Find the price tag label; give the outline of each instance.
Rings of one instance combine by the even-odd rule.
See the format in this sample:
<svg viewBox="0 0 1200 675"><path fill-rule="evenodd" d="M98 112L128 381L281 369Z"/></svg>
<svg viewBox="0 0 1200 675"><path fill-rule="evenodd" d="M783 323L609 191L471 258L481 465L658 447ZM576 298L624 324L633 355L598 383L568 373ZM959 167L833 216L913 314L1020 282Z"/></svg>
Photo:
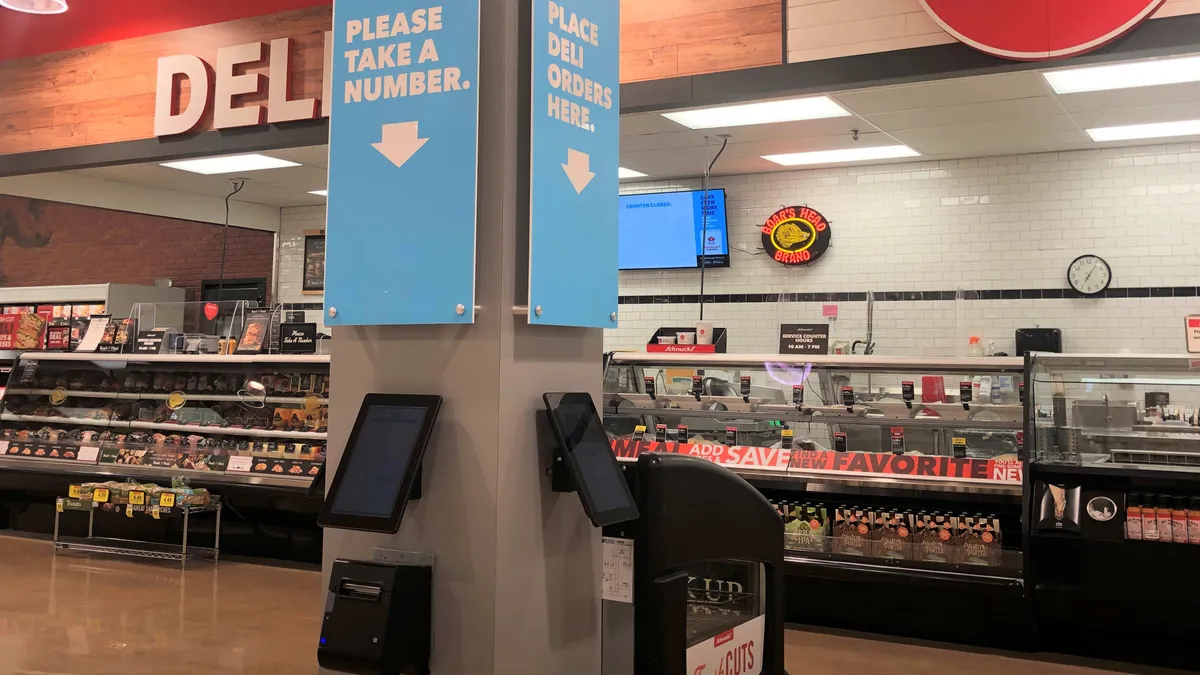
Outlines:
<svg viewBox="0 0 1200 675"><path fill-rule="evenodd" d="M72 499L79 499L81 496L81 489L80 485L73 484L69 486L68 493L68 497Z"/></svg>
<svg viewBox="0 0 1200 675"><path fill-rule="evenodd" d="M66 401L68 396L67 390L62 387L58 387L51 391L48 397L51 404L54 405L60 405Z"/></svg>
<svg viewBox="0 0 1200 675"><path fill-rule="evenodd" d="M153 506L151 512L151 517L157 520L160 519L160 508L157 506Z"/></svg>
<svg viewBox="0 0 1200 675"><path fill-rule="evenodd" d="M165 492L160 494L159 502L159 506L166 508L169 508L175 506L176 497L175 493Z"/></svg>
<svg viewBox="0 0 1200 675"><path fill-rule="evenodd" d="M129 494L129 505L139 505L137 506L145 505L145 493L142 491L131 491Z"/></svg>
<svg viewBox="0 0 1200 675"><path fill-rule="evenodd" d="M98 446L84 446L80 448L76 459L77 461L93 463L98 460L100 449Z"/></svg>
<svg viewBox="0 0 1200 675"><path fill-rule="evenodd" d="M250 472L252 465L253 458L248 456L230 456L226 469L227 473L231 472L238 473L236 472L246 473Z"/></svg>
<svg viewBox="0 0 1200 675"><path fill-rule="evenodd" d="M61 498L56 498L56 511L61 514L64 510L64 500Z"/></svg>
<svg viewBox="0 0 1200 675"><path fill-rule="evenodd" d="M132 503L125 506L125 514L127 518L132 518L134 512Z"/></svg>
<svg viewBox="0 0 1200 675"><path fill-rule="evenodd" d="M107 503L109 500L109 488L96 488L93 492L92 501L98 503Z"/></svg>

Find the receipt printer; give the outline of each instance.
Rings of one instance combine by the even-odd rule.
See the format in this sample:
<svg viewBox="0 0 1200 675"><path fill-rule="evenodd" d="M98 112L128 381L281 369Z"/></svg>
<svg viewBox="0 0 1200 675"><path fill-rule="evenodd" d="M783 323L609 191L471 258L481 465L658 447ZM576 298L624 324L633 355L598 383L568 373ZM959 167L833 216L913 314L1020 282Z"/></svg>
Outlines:
<svg viewBox="0 0 1200 675"><path fill-rule="evenodd" d="M342 560L334 561L329 585L318 649L318 662L322 668L359 675L429 675L431 644L432 565Z"/></svg>

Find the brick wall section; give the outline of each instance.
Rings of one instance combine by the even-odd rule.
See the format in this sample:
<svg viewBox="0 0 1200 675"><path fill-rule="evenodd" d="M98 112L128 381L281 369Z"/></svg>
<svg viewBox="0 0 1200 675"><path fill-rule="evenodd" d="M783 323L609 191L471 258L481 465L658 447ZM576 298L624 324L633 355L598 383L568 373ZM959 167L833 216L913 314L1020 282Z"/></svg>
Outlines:
<svg viewBox="0 0 1200 675"><path fill-rule="evenodd" d="M156 279L171 278L176 287L188 288L188 300L197 299L201 281L219 279L223 226L161 217L0 195L0 232L4 235L0 260L1 286L26 286L119 283L149 285ZM225 278L259 278L269 280L272 273L274 234L268 231L229 227ZM52 235L47 246L24 248L18 245L18 239L30 244L44 241L46 235Z"/></svg>

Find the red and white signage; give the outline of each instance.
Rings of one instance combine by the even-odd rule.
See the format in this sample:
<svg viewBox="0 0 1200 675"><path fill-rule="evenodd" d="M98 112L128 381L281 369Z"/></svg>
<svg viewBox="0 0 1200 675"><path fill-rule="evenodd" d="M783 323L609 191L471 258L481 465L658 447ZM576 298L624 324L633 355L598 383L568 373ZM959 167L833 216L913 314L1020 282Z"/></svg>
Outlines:
<svg viewBox="0 0 1200 675"><path fill-rule="evenodd" d="M762 672L763 645L765 636L765 616L759 616L730 630L723 632L688 649L686 653L686 674L691 675L757 675Z"/></svg>
<svg viewBox="0 0 1200 675"><path fill-rule="evenodd" d="M1045 60L1071 57L1099 48L1123 35L1151 16L1165 0L920 0L925 9L942 28L960 41L986 53L1014 60Z"/></svg>
<svg viewBox="0 0 1200 675"><path fill-rule="evenodd" d="M716 349L715 345L709 344L701 345L703 344L682 345L674 344L649 344L647 347L647 352L654 353L683 353L712 354L716 353Z"/></svg>
<svg viewBox="0 0 1200 675"><path fill-rule="evenodd" d="M1200 353L1200 315L1188 315L1185 319L1186 342L1187 352L1193 354Z"/></svg>
<svg viewBox="0 0 1200 675"><path fill-rule="evenodd" d="M643 452L660 452L695 456L734 469L785 472L792 470L808 473L847 474L864 474L936 480L940 479L1020 485L1023 475L1023 462L1016 460L960 458L945 456L857 452L771 448L764 447L621 439L610 442L618 460L633 461Z"/></svg>

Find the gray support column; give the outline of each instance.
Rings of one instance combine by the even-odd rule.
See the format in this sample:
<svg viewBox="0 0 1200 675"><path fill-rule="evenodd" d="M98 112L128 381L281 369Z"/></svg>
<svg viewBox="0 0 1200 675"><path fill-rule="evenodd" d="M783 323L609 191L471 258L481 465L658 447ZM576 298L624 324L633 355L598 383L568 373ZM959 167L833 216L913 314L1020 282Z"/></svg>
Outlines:
<svg viewBox="0 0 1200 675"><path fill-rule="evenodd" d="M473 326L358 327L333 328L329 476L340 459L361 398L368 392L441 394L446 400L426 457L422 499L411 504L400 533L394 537L332 530L325 531L324 579L336 557L369 559L377 546L435 554L433 623L435 631L432 671L436 675L599 675L601 640L599 587L600 535L585 518L576 496L552 494L543 471L550 459L537 449L536 423L543 391L587 390L600 400L602 331L527 326L526 317L512 315L513 299L524 295L527 281L528 217L527 149L528 63L520 54L528 32L528 0L483 0L482 9L479 211L476 287L480 311Z"/></svg>

